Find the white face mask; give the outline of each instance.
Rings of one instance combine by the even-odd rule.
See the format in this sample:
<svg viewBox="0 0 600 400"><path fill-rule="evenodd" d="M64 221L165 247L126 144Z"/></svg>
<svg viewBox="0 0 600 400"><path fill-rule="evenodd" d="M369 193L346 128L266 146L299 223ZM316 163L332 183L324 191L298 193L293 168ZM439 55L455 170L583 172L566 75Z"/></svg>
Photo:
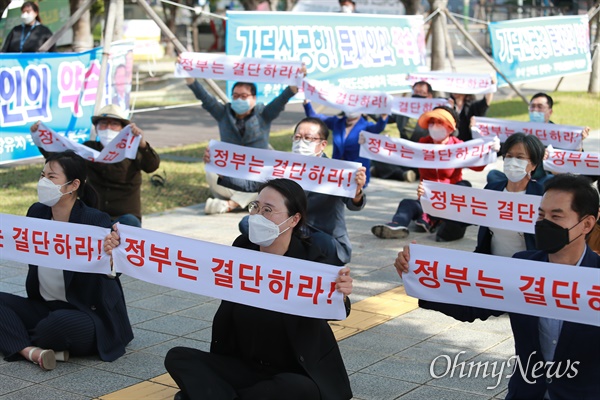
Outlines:
<svg viewBox="0 0 600 400"><path fill-rule="evenodd" d="M100 140L103 146L106 146L121 132L110 129L105 129L103 130L97 130L97 133Z"/></svg>
<svg viewBox="0 0 600 400"><path fill-rule="evenodd" d="M32 13L24 13L21 15L21 19L24 24L28 25L37 17Z"/></svg>
<svg viewBox="0 0 600 400"><path fill-rule="evenodd" d="M341 8L341 12L344 13L353 13L354 11L354 10L353 6L349 5L343 5Z"/></svg>
<svg viewBox="0 0 600 400"><path fill-rule="evenodd" d="M504 158L504 164L503 168L504 172L508 179L512 182L519 182L528 175L526 168L528 164L528 160L520 160L516 158Z"/></svg>
<svg viewBox="0 0 600 400"><path fill-rule="evenodd" d="M259 214L250 215L248 220L249 224L249 238L251 242L260 246L266 247L270 246L279 235L287 231L290 227L287 228L281 232L279 232L279 227L293 217L291 216L287 219L278 225Z"/></svg>
<svg viewBox="0 0 600 400"><path fill-rule="evenodd" d="M347 113L345 114L348 120L353 120L358 118L363 114L356 112L354 113Z"/></svg>
<svg viewBox="0 0 600 400"><path fill-rule="evenodd" d="M315 151L317 146L320 142L307 142L301 139L302 140L294 140L292 146L292 153L299 154L309 156L316 156Z"/></svg>
<svg viewBox="0 0 600 400"><path fill-rule="evenodd" d="M438 125L436 125L430 124L428 128L429 134L435 142L440 142L447 138L447 131L445 127Z"/></svg>
<svg viewBox="0 0 600 400"><path fill-rule="evenodd" d="M60 190L61 187L70 183L70 181L62 185L57 185L47 178L43 177L38 182L37 188L38 194L38 198L39 202L47 206L51 207L55 205L60 199L63 195L72 193L73 192L63 193Z"/></svg>

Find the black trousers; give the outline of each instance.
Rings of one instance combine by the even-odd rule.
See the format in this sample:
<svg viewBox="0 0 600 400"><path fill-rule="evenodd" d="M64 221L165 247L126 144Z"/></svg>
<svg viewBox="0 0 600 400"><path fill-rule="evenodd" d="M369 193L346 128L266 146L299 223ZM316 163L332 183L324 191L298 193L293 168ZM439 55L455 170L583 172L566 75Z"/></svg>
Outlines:
<svg viewBox="0 0 600 400"><path fill-rule="evenodd" d="M97 349L94 324L91 318L68 303L60 301L38 301L6 293L0 293L0 350L8 361L14 361L20 359L19 351L29 346L36 346L57 351L68 350L71 355L80 356L92 355L97 353Z"/></svg>
<svg viewBox="0 0 600 400"><path fill-rule="evenodd" d="M271 367L252 362L246 362L237 358L184 347L175 347L168 352L165 359L165 367L186 397L192 400L198 399L211 400L273 400L277 399L296 400L320 400L319 389L312 379L305 375L297 373L277 372Z"/></svg>

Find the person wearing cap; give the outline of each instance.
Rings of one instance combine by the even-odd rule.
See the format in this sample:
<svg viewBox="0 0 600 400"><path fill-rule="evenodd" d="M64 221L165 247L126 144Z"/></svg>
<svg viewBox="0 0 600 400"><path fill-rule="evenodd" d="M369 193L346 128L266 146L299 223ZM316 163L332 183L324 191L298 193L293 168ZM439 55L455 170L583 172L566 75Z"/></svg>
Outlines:
<svg viewBox="0 0 600 400"><path fill-rule="evenodd" d="M120 162L112 164L88 161L88 181L98 194L98 209L109 214L113 222L118 222L127 225L140 227L142 218L141 197L142 171L149 173L156 171L160 163L160 157L144 138L143 131L128 119L127 114L117 105L111 104L101 108L98 113L90 118L96 130L98 141L86 141L82 144L95 150L100 151L117 136L122 129L130 125L133 136L140 136L138 151L135 159L125 159ZM37 130L39 122L29 128L33 133ZM51 153L39 148L46 159Z"/></svg>
<svg viewBox="0 0 600 400"><path fill-rule="evenodd" d="M340 10L341 13L357 13L356 8L356 3L352 0L339 0Z"/></svg>
<svg viewBox="0 0 600 400"><path fill-rule="evenodd" d="M468 225L460 222L433 218L424 213L419 200L411 199L403 199L398 206L391 223L375 225L371 228L371 232L377 237L385 239L400 239L405 238L409 235L408 226L412 220L422 232L436 232L436 241L442 242L461 239L464 235ZM440 145L445 146L462 143L464 142L452 135L456 129L458 119L456 113L451 108L444 106L439 106L428 112L422 114L418 121L419 126L429 131L429 135L420 139L419 143ZM424 192L422 180L472 187L470 182L462 179L462 168L431 169L427 168L419 168L421 182L417 191L418 199ZM482 171L486 166L470 167L471 170ZM495 143L494 147L499 147L499 143Z"/></svg>

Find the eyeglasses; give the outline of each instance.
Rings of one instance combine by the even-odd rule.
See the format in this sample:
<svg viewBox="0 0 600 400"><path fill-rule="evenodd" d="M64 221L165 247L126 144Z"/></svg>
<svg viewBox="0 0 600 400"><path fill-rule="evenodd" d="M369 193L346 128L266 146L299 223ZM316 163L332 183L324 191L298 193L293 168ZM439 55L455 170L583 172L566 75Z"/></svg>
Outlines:
<svg viewBox="0 0 600 400"><path fill-rule="evenodd" d="M114 120L110 119L112 120L99 120L97 123L97 127L101 129L105 129L106 127L110 126L110 128L114 128L120 130L122 129L122 125L120 121Z"/></svg>
<svg viewBox="0 0 600 400"><path fill-rule="evenodd" d="M248 204L249 215L253 215L260 214L266 218L269 218L272 214L287 213L287 211L278 211L280 212L273 211L271 207L266 205L261 207L257 201L255 201Z"/></svg>
<svg viewBox="0 0 600 400"><path fill-rule="evenodd" d="M240 99L244 100L249 99L247 98L254 96L251 94L244 94L234 93L233 92L232 97L235 100Z"/></svg>
<svg viewBox="0 0 600 400"><path fill-rule="evenodd" d="M312 142L316 142L324 140L319 137L307 136L303 136L299 134L294 134L292 137L293 141L296 142L300 141L301 140L305 142L306 144L310 144Z"/></svg>

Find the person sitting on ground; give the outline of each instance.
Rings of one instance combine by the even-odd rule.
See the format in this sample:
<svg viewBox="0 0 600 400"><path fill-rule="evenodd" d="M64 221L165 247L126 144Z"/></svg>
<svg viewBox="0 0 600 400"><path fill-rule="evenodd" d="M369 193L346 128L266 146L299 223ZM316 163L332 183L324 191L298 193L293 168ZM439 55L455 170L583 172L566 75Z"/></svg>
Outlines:
<svg viewBox="0 0 600 400"><path fill-rule="evenodd" d="M371 176L386 179L391 179L409 182L413 182L419 179L417 168L413 168L385 163L378 161L372 159L371 166ZM399 131L400 138L418 143L421 138L429 135L427 128L422 128L417 124L418 119L413 118L403 115L397 115L393 114L389 116L388 123L395 122ZM433 93L431 85L425 81L417 81L412 88L412 98L433 98Z"/></svg>
<svg viewBox="0 0 600 400"><path fill-rule="evenodd" d="M54 370L57 360L66 361L69 356L87 356L98 354L103 361L114 361L125 353L125 346L133 339L133 335L119 278L102 274L77 272L30 265L26 280L27 297L6 293L0 293L0 350L7 361L15 361L24 358L38 365L44 370ZM26 217L111 228L111 221L109 215L94 208L97 201L95 191L86 181L86 161L72 151L51 154L46 161L37 187L39 201L29 208Z"/></svg>
<svg viewBox="0 0 600 400"><path fill-rule="evenodd" d="M98 207L101 211L108 213L114 223L118 222L127 225L140 227L142 219L141 194L142 176L141 171L148 173L156 171L160 164L160 157L145 139L143 131L128 119L125 112L117 105L111 104L101 108L98 113L91 118L92 123L95 127L99 141L86 141L82 144L95 150L100 151L118 135L127 125L131 125L131 131L134 136L140 136L140 140L136 158L132 160L127 158L117 163L87 162L89 184L95 189L99 196ZM40 152L47 158L52 154L39 147ZM35 132L38 128L39 122L30 127L31 132Z"/></svg>
<svg viewBox="0 0 600 400"><path fill-rule="evenodd" d="M307 117L317 118L322 120L332 132L333 150L332 158L336 159L359 162L366 168L366 179L365 188L368 184L370 179L370 160L359 156L360 150L359 138L361 130L376 134L380 133L386 128L388 117L386 114L382 114L376 123L368 122L361 113L345 113L341 116L328 116L316 113L313 109L311 102L305 99L304 104L305 113Z"/></svg>
<svg viewBox="0 0 600 400"><path fill-rule="evenodd" d="M550 318L509 312L509 316L514 338L517 363L522 369L511 374L506 399L597 399L600 394L600 346L598 342L600 327ZM545 189L539 208L538 220L535 225L536 249L514 253L513 258L563 264L572 268L600 268L600 256L592 251L586 244L585 239L596 225L600 203L598 192L586 177L570 174L560 174L546 182ZM441 312L460 321L471 322L477 319L486 320L491 316L499 316L505 312L439 302L419 300L419 307ZM410 248L406 245L393 263L400 276L409 272ZM561 374L553 366L575 367L573 373Z"/></svg>
<svg viewBox="0 0 600 400"><path fill-rule="evenodd" d="M202 101L202 106L217 121L221 141L238 145L264 149L269 148L269 141L271 124L284 110L287 103L298 91L297 86L289 86L268 104L257 103L256 99L257 89L255 83L239 82L235 83L232 90L232 101L225 104L221 103L211 94L194 78L185 78L186 83L198 100ZM213 197L207 199L204 212L208 214L219 214L244 209L251 202L256 199L256 193L245 193L221 187L217 183L218 176L213 173L206 173L206 179Z"/></svg>
<svg viewBox="0 0 600 400"><path fill-rule="evenodd" d="M375 225L371 228L371 232L376 236L383 239L399 239L406 238L409 234L408 226L411 221L415 221L416 225L425 232L436 232L436 241L451 241L461 239L464 235L468 224L460 222L435 218L424 213L419 200L409 199L403 199L399 204L391 223ZM429 136L423 138L418 142L428 144L433 144L442 146L462 143L462 140L458 139L452 135L456 128L457 116L451 108L444 106L439 106L428 112L422 114L418 121L419 125L424 128L428 128ZM417 191L418 199L425 192L421 181L425 180L471 187L470 182L462 179L462 168L436 169L419 168L421 182ZM484 166L470 167L471 170L482 171Z"/></svg>
<svg viewBox="0 0 600 400"><path fill-rule="evenodd" d="M352 247L346 226L345 215L345 209L352 211L360 211L366 206L367 196L362 190L366 180L365 167L360 167L355 176L357 186L355 198L347 198L320 193L306 191L308 212L303 227L303 234L310 237L314 246L318 247L324 256L324 262L333 265L345 265L351 261ZM292 139L292 152L308 156L327 157L324 152L327 145L329 130L321 119L306 117L296 125ZM219 178L219 184L239 190L255 192L262 183L223 176ZM242 234L248 235L248 215L241 220L239 226ZM210 154L208 150L205 155L205 161L210 162Z"/></svg>
<svg viewBox="0 0 600 400"><path fill-rule="evenodd" d="M471 94L451 93L450 95L449 102L453 105L454 109L458 115L458 121L457 125L458 129L458 139L464 142L474 139L471 131L472 119L474 117L484 117L486 114L488 109L492 102L494 93L485 94L481 100L476 100L475 96ZM492 78L494 83L496 79Z"/></svg>
<svg viewBox="0 0 600 400"><path fill-rule="evenodd" d="M344 400L352 398L352 394L348 376L337 343L330 326L326 320L283 313L222 300L213 320L210 352L184 347L176 347L169 350L165 359L165 367L180 389L174 399L264 399L309 400L313 399ZM285 263L287 257L318 262L322 261L320 252L316 251L310 240L302 238L301 227L306 217L306 198L302 189L295 181L287 179L273 179L260 186L257 200L250 208L250 234L237 237L232 246L281 256L281 263ZM339 268L336 289L343 294L347 314L351 313L349 297L353 289L349 267ZM112 248L118 244L118 233L113 232Z"/></svg>

